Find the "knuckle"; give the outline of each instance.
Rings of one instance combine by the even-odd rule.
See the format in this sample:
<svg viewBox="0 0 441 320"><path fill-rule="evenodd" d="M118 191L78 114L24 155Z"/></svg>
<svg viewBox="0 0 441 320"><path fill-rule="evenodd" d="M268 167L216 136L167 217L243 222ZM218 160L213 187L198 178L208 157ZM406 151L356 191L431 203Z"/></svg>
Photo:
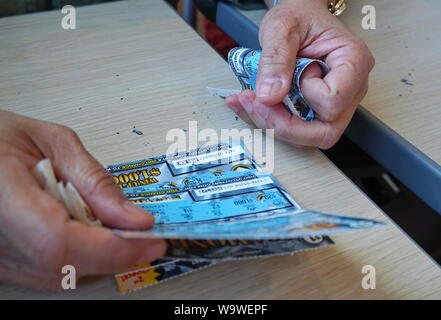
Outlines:
<svg viewBox="0 0 441 320"><path fill-rule="evenodd" d="M78 143L80 140L76 132L72 129L68 127L63 127L61 133L64 138L68 141L75 143Z"/></svg>
<svg viewBox="0 0 441 320"><path fill-rule="evenodd" d="M332 126L328 126L323 132L320 144L317 146L321 149L325 150L329 149L335 145L338 141L339 140L342 133L337 130L333 127Z"/></svg>
<svg viewBox="0 0 441 320"><path fill-rule="evenodd" d="M338 119L341 113L344 100L341 94L338 89L334 92L331 92L322 102L318 113L320 118L321 119L326 122L332 122Z"/></svg>
<svg viewBox="0 0 441 320"><path fill-rule="evenodd" d="M358 38L354 36L353 35L352 41L352 45L355 51L356 49L357 53L362 54L367 51L369 50L365 42Z"/></svg>
<svg viewBox="0 0 441 320"><path fill-rule="evenodd" d="M261 63L265 64L268 63L273 64L275 63L292 64L291 60L295 59L295 52L292 52L292 45L299 44L300 32L300 25L291 9L286 8L283 10L277 10L271 13L264 21L262 25L260 37L263 42L262 44L263 50L261 58Z"/></svg>
<svg viewBox="0 0 441 320"><path fill-rule="evenodd" d="M49 130L54 134L60 134L64 132L64 131L69 129L69 128L63 125L56 123L48 122L44 125L48 126Z"/></svg>
<svg viewBox="0 0 441 320"><path fill-rule="evenodd" d="M88 191L92 197L97 193L101 192L104 189L111 187L115 187L115 184L108 173L104 169L99 166L92 165L84 171L84 177L86 184L89 189Z"/></svg>
<svg viewBox="0 0 441 320"><path fill-rule="evenodd" d="M290 57L290 53L288 48L280 46L276 46L278 47L271 47L262 51L262 54L260 58L260 63L262 66L273 65L281 65L285 66L285 65L289 64Z"/></svg>
<svg viewBox="0 0 441 320"><path fill-rule="evenodd" d="M368 68L369 72L372 71L376 63L375 58L370 50L368 48L367 57L366 56L367 63L366 61Z"/></svg>
<svg viewBox="0 0 441 320"><path fill-rule="evenodd" d="M284 125L278 125L274 123L273 123L271 127L274 131L274 135L279 138L286 139L290 140L292 137L292 132L290 131L288 126L283 124Z"/></svg>
<svg viewBox="0 0 441 320"><path fill-rule="evenodd" d="M340 115L340 111L337 104L333 101L328 101L324 103L324 106L319 115L322 120L326 122L332 122L336 120L337 120ZM339 100L337 99L333 99L331 98L327 100Z"/></svg>
<svg viewBox="0 0 441 320"><path fill-rule="evenodd" d="M358 57L357 59L349 59L343 62L343 65L354 75L358 75L363 68L363 65L361 61L360 62ZM338 94L338 90L337 92L332 92L333 95L337 95Z"/></svg>
<svg viewBox="0 0 441 320"><path fill-rule="evenodd" d="M362 92L361 98L360 100L365 97L368 92L369 88L369 86L367 82L366 85L363 87Z"/></svg>
<svg viewBox="0 0 441 320"><path fill-rule="evenodd" d="M366 43L360 39L356 38L354 38L353 43L353 47L357 56L358 56L361 65L366 67L370 73L371 69L372 70L375 65L375 59L372 53Z"/></svg>
<svg viewBox="0 0 441 320"><path fill-rule="evenodd" d="M52 124L52 132L53 134L61 144L73 145L77 145L81 143L79 137L76 132L72 129L66 126L57 124Z"/></svg>
<svg viewBox="0 0 441 320"><path fill-rule="evenodd" d="M299 23L295 18L295 13L293 9L289 8L285 8L282 10L276 10L270 20L271 26L275 30L280 34L284 36L288 36L291 32L299 27Z"/></svg>

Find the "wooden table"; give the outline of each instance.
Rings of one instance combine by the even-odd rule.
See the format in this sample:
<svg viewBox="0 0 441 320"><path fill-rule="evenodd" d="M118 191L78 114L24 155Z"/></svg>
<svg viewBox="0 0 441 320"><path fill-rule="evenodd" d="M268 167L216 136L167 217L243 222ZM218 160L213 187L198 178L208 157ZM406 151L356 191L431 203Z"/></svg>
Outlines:
<svg viewBox="0 0 441 320"><path fill-rule="evenodd" d="M230 88L239 86L227 64L164 3L156 1L134 0L77 8L77 30L63 30L60 26L61 13L50 12L0 19L0 107L22 114L65 124L76 130L91 153L104 164L109 164L163 154L169 145L165 138L166 131L172 128L188 128L188 120L198 120L200 128L246 128L244 124L216 98L207 93L205 85ZM78 289L62 293L44 293L4 284L0 285L0 298L114 298L134 299L179 298L263 298L350 299L441 298L441 270L371 202L317 150L295 148L276 142L276 166L274 174L303 207L387 221L387 226L373 230L335 236L336 245L327 248L282 257L225 263L163 284L123 296L119 295L113 277L93 277L80 282ZM363 265L374 265L377 275L377 289L364 291L361 286ZM142 131L145 135L132 134L133 126Z"/></svg>

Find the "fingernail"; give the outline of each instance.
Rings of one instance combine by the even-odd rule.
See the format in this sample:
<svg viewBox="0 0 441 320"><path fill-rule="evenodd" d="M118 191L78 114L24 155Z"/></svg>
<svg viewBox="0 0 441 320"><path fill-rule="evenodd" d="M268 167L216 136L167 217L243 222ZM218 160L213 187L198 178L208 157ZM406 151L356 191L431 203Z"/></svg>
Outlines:
<svg viewBox="0 0 441 320"><path fill-rule="evenodd" d="M264 120L266 120L268 117L270 112L270 108L268 106L259 103L259 104L256 105L256 111L259 116Z"/></svg>
<svg viewBox="0 0 441 320"><path fill-rule="evenodd" d="M275 95L280 91L283 85L283 83L281 79L276 77L269 77L267 76L260 80L257 89L257 97L266 97L270 96Z"/></svg>
<svg viewBox="0 0 441 320"><path fill-rule="evenodd" d="M242 104L246 112L249 114L253 111L253 104L250 100L246 99L245 98L242 102Z"/></svg>
<svg viewBox="0 0 441 320"><path fill-rule="evenodd" d="M150 226L154 223L154 219L152 215L143 209L135 205L131 202L127 200L123 203L123 207L126 213L131 216L131 218L138 220L139 220L140 223L146 224Z"/></svg>
<svg viewBox="0 0 441 320"><path fill-rule="evenodd" d="M137 262L137 264L142 264L151 261L160 257L163 256L166 250L166 244L164 240L160 239L152 239L149 244L147 248L147 251L143 254L141 256Z"/></svg>

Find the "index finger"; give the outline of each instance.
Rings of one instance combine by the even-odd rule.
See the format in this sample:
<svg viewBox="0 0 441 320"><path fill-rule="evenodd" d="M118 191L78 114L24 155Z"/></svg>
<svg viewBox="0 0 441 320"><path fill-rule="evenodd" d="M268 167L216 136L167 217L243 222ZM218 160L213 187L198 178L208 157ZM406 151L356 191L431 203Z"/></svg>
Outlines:
<svg viewBox="0 0 441 320"><path fill-rule="evenodd" d="M66 231L66 239L68 252L71 258L70 262L76 269L80 276L87 275L110 274L118 273L145 262L148 262L156 259L163 255L166 249L165 241L161 239L123 239L108 229L87 226L76 221L69 221Z"/></svg>
<svg viewBox="0 0 441 320"><path fill-rule="evenodd" d="M16 251L22 254L34 265L37 270L48 273L59 273L63 265L70 264L78 270L78 275L107 274L121 271L132 266L155 259L163 254L165 250L165 244L163 240L142 240L122 239L109 229L98 227L91 227L70 219L63 205L39 187L37 182L26 165L16 159L2 159L0 163L5 170L0 170L0 178L6 181L18 181L8 185L8 188L3 188L0 197L2 208L0 212L1 230L2 236L6 238Z"/></svg>
<svg viewBox="0 0 441 320"><path fill-rule="evenodd" d="M353 41L332 51L326 56L325 61L331 70L323 79L315 77L301 80L301 89L304 96L311 106L317 113L319 118L324 121L329 122L335 121L361 91L364 90L369 73L372 69L374 64L374 60L365 44L360 41Z"/></svg>

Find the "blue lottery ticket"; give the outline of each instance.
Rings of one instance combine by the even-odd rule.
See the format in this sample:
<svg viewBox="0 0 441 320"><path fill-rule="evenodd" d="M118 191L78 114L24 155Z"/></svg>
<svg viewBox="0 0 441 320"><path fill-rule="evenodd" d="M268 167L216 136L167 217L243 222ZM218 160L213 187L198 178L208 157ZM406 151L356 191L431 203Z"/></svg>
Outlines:
<svg viewBox="0 0 441 320"><path fill-rule="evenodd" d="M209 182L196 185L184 190L178 188L174 189L162 190L136 194L131 194L130 199L136 204L153 214L157 224L166 223L175 223L216 220L245 215L252 215L257 213L268 212L284 208L301 209L297 203L271 175L252 170L248 172L244 172L231 177L231 173Z"/></svg>
<svg viewBox="0 0 441 320"><path fill-rule="evenodd" d="M125 190L130 188L143 186L147 189L152 186L170 183L171 186L181 179L188 178L188 176L212 172L213 173L232 171L239 172L250 169L259 169L259 167L245 149L242 144L233 142L234 143L224 143L213 146L204 147L184 152L177 153L114 165L107 166L106 169L112 175L115 182L121 189Z"/></svg>
<svg viewBox="0 0 441 320"><path fill-rule="evenodd" d="M139 161L111 166L108 169L131 201L155 216L155 226L150 231L131 231L115 230L123 237L145 238L156 237L171 239L242 239L246 240L287 239L326 235L334 233L378 226L379 222L347 216L341 216L302 209L273 176L263 172L239 142L233 142ZM143 171L158 173L155 183L142 184Z"/></svg>
<svg viewBox="0 0 441 320"><path fill-rule="evenodd" d="M129 199L137 205L154 214L156 224L167 223L175 223L216 220L242 215L247 215L287 208L301 209L300 207L276 180L273 176L254 170L248 170L240 173L232 172L218 175L206 174L194 177L193 183L186 185L150 190L139 193L128 193Z"/></svg>
<svg viewBox="0 0 441 320"><path fill-rule="evenodd" d="M126 293L134 291L158 284L171 279L188 274L201 269L214 265L217 262L211 261L199 261L179 260L175 260L171 262L157 265L153 265L129 271L115 275L116 282L121 293Z"/></svg>
<svg viewBox="0 0 441 320"><path fill-rule="evenodd" d="M296 208L296 203L291 201L279 188L272 188L263 190L247 192L246 194L232 194L212 199L205 199L201 201L187 200L164 202L141 203L137 205L145 209L154 215L156 224L169 223L178 223L202 221L217 220L243 215L247 215L276 210L284 208ZM198 194L198 189L189 191ZM265 183L272 184L270 180Z"/></svg>
<svg viewBox="0 0 441 320"><path fill-rule="evenodd" d="M162 224L155 225L152 229L145 231L139 231L115 230L116 233L125 238L155 238L178 239L236 239L253 240L276 239L288 239L320 236L371 228L377 227L384 224L377 221L349 216L330 214L315 211L305 210L281 209L268 214L256 214L252 216L242 216L216 221L211 221L192 223L184 223Z"/></svg>
<svg viewBox="0 0 441 320"><path fill-rule="evenodd" d="M276 255L291 254L301 251L325 247L334 243L329 237L323 236L318 236L314 237L309 237L293 239L277 240L186 240L182 239L176 240L167 240L167 252L164 256L187 260L198 260L221 261L243 259L247 259L259 257L267 257Z"/></svg>
<svg viewBox="0 0 441 320"><path fill-rule="evenodd" d="M218 167L207 173L193 174L177 176L174 181L162 182L151 185L127 188L123 190L127 197L132 198L136 197L140 195L145 196L151 194L159 194L163 191L168 193L173 192L182 192L198 186L213 183L220 180L247 176L254 177L256 176L257 171L243 161L241 161L233 166L229 165L224 166L226 170L223 170ZM235 170L235 168L240 166L243 170Z"/></svg>
<svg viewBox="0 0 441 320"><path fill-rule="evenodd" d="M300 86L300 80L303 72L311 63L316 63L321 67L323 77L329 72L329 67L322 61L317 59L301 58L297 58L296 64L290 90L287 97L283 101L290 112L297 115L302 119L306 121L312 121L314 118L314 113L302 93ZM261 51L247 48L238 47L232 49L228 55L228 61L231 68L240 82L243 90L251 90L256 91L256 85L259 63L261 55Z"/></svg>

